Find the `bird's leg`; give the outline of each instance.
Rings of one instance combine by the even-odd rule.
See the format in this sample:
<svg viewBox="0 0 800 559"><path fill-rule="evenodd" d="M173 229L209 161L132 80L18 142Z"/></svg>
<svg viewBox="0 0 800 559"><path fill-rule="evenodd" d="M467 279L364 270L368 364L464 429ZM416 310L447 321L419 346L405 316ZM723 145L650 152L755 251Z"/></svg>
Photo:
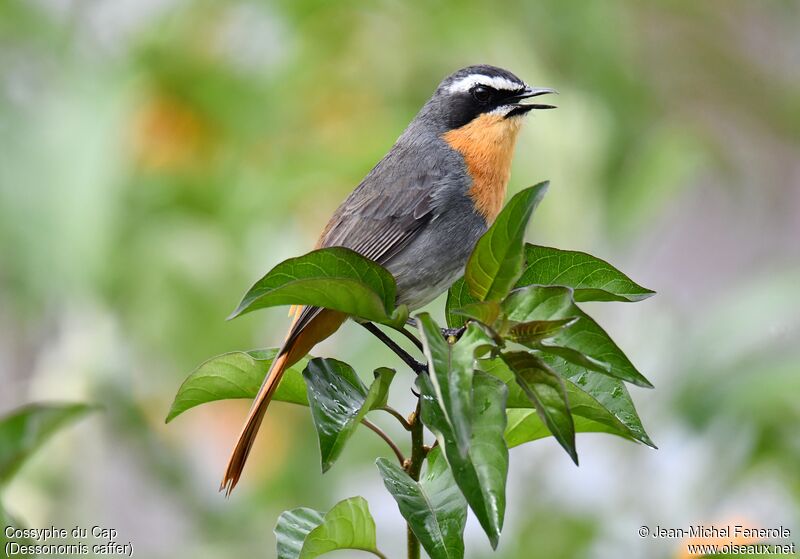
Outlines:
<svg viewBox="0 0 800 559"><path fill-rule="evenodd" d="M406 363L417 375L427 370L427 365L418 361L415 359L398 345L374 324L370 322L360 322L361 325L375 336L388 347Z"/></svg>
<svg viewBox="0 0 800 559"><path fill-rule="evenodd" d="M409 331L404 328L401 328L397 330L401 333L410 341L421 351L423 351L423 347L421 342L413 333Z"/></svg>

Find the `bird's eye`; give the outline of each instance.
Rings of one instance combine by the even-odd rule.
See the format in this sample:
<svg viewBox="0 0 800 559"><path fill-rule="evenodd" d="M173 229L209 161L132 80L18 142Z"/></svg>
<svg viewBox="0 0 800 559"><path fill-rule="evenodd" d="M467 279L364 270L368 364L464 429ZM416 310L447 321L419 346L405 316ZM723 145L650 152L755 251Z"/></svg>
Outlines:
<svg viewBox="0 0 800 559"><path fill-rule="evenodd" d="M484 104L489 102L492 96L492 92L490 88L484 86L478 85L472 89L472 95L475 100L479 103Z"/></svg>

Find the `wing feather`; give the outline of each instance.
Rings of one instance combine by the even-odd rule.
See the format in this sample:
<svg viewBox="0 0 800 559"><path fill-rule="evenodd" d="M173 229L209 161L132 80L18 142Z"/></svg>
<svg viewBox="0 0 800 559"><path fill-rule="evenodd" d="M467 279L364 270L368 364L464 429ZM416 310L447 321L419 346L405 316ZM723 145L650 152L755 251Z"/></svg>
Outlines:
<svg viewBox="0 0 800 559"><path fill-rule="evenodd" d="M440 176L430 173L426 173L421 176L399 178L383 188L378 187L375 180L370 181L370 176L348 197L336 211L319 239L318 248L340 246L351 249L365 257L384 265L410 242L435 216L435 210L432 185ZM322 310L317 307L303 307L293 327L289 337L297 335Z"/></svg>

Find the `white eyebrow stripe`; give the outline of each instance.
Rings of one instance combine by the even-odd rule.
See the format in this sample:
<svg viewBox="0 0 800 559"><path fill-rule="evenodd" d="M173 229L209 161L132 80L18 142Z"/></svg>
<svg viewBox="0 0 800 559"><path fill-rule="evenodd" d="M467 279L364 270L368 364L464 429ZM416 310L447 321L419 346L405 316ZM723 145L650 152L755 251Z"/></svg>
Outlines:
<svg viewBox="0 0 800 559"><path fill-rule="evenodd" d="M481 74L471 74L455 81L447 88L450 93L468 92L473 87L478 84L488 86L498 90L516 91L526 86L505 78L497 76L492 77Z"/></svg>

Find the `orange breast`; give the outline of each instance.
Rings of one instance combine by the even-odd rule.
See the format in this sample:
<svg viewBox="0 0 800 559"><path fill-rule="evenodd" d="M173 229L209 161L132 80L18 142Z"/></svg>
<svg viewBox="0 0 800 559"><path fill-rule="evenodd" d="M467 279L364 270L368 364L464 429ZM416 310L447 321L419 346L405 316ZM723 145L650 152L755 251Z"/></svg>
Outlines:
<svg viewBox="0 0 800 559"><path fill-rule="evenodd" d="M462 127L449 131L443 135L443 139L454 149L462 154L473 182L468 192L478 211L490 225L494 220L502 207L510 174L513 151L521 123L519 118L505 118L499 115L483 114Z"/></svg>

